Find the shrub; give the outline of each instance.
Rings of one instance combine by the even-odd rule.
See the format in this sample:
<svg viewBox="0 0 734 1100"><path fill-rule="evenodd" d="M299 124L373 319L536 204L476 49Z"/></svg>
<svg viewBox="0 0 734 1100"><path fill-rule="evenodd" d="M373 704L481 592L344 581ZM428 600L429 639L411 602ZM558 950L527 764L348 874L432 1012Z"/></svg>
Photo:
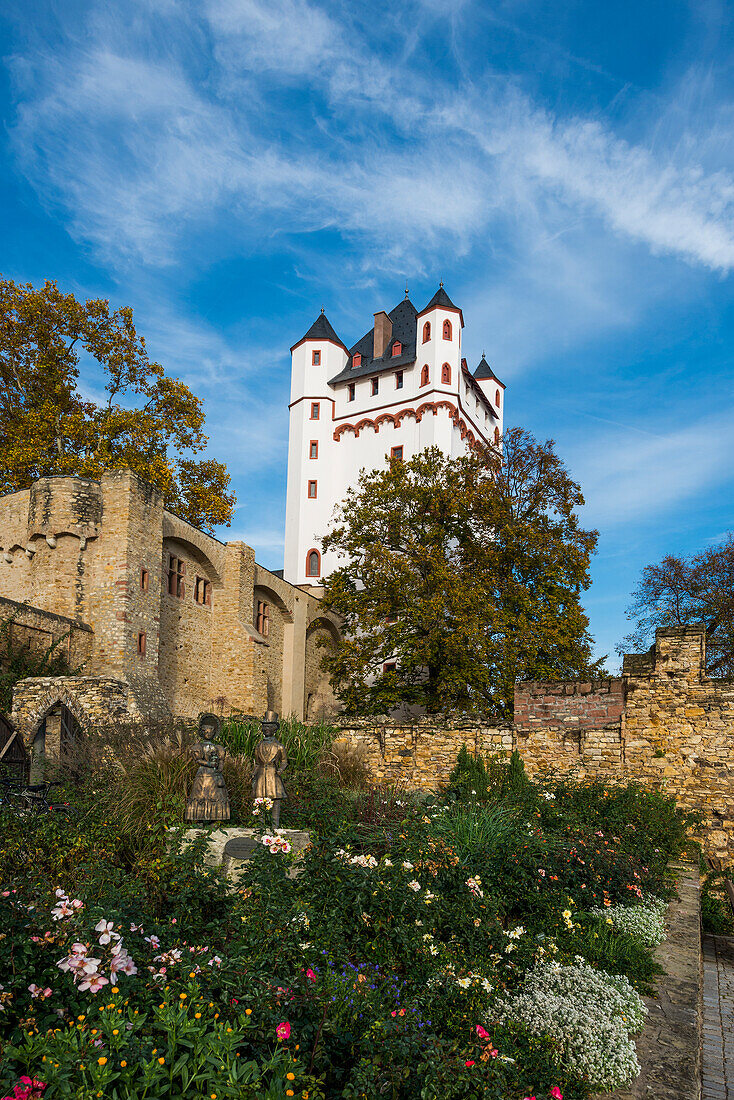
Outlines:
<svg viewBox="0 0 734 1100"><path fill-rule="evenodd" d="M629 906L618 905L605 908L592 908L591 913L596 916L603 917L610 923L616 931L627 933L644 946L650 948L657 947L665 938L665 915L667 908L666 901L647 894L641 904Z"/></svg>
<svg viewBox="0 0 734 1100"><path fill-rule="evenodd" d="M498 1003L495 1016L499 1022L520 1021L534 1034L551 1036L562 1044L564 1060L596 1090L611 1090L633 1079L640 1071L631 1035L642 1027L647 1011L642 1000L624 976L614 976L595 970L579 957L574 965L541 964L531 971L519 992Z"/></svg>
<svg viewBox="0 0 734 1100"><path fill-rule="evenodd" d="M734 920L728 899L721 896L724 891L724 880L726 876L720 872L707 870L706 864L702 860L701 903L701 916L703 933L714 935L734 935Z"/></svg>

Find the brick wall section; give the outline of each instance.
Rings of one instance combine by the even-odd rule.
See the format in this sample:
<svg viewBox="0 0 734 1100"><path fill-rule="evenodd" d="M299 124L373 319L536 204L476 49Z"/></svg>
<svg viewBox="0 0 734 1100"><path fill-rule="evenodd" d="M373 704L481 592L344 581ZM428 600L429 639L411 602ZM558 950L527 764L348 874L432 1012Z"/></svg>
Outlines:
<svg viewBox="0 0 734 1100"><path fill-rule="evenodd" d="M604 726L620 718L624 707L622 678L577 682L525 682L517 685L515 693L514 722L516 726L531 733L539 729L562 726L569 729L585 729Z"/></svg>

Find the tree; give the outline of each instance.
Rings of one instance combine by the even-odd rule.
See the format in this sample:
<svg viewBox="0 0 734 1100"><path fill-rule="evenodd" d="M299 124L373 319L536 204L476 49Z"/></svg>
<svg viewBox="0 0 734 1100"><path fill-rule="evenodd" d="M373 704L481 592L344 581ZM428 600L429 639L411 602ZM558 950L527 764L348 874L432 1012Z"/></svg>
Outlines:
<svg viewBox="0 0 734 1100"><path fill-rule="evenodd" d="M688 558L667 555L660 563L645 566L626 615L628 619L635 620L635 629L619 645L619 652L645 650L654 640L656 627L702 624L706 630L707 668L710 674L734 678L734 533L728 532L721 544L706 549Z"/></svg>
<svg viewBox="0 0 734 1100"><path fill-rule="evenodd" d="M342 639L328 650L323 661L349 713L377 713L404 704L424 707L431 712L512 714L515 679L557 679L594 672L587 619L579 602L580 591L589 586L588 563L596 543L596 533L581 530L575 509L584 499L553 450L553 443L538 444L525 430L514 429L505 436L501 454L492 450L451 461L433 447L407 461L391 460L387 469L364 472L341 506L333 528L323 540L323 550L335 550L345 562L326 580L325 605L343 619Z"/></svg>
<svg viewBox="0 0 734 1100"><path fill-rule="evenodd" d="M149 360L144 339L136 334L131 308L110 309L108 301L94 298L81 303L71 294L62 294L55 282L48 281L40 288L0 279L0 493L19 491L41 476L73 475L97 478L106 471L129 468L162 493L165 505L193 524L207 529L230 522L235 496L227 491L230 479L225 466L212 459L194 459L207 445L202 404L182 381L166 376L160 364ZM89 358L97 361L104 371L106 399L99 403L84 397L78 389L80 365Z"/></svg>

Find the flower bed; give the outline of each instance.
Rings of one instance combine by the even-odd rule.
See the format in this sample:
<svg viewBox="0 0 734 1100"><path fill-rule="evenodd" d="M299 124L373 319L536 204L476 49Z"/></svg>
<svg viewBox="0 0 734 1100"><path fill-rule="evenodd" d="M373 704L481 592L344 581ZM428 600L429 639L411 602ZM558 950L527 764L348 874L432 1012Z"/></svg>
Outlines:
<svg viewBox="0 0 734 1100"><path fill-rule="evenodd" d="M496 764L479 796L457 783L428 805L396 791L343 796L329 817L320 792L298 804L298 826L311 828L313 841L295 878L287 875L293 855L269 822L269 807L259 803L253 821L263 836L236 890L205 861L206 835L185 846L153 816L144 844L121 828L111 803L93 799L79 824L40 819L30 828L5 819L0 900L0 977L1 1095L91 1098L186 1097L343 1098L350 1100L481 1097L491 1100L577 1100L630 1079L638 1069L631 1037L644 1019L639 994L655 971L650 948L660 927L668 861L684 843L685 820L669 800L631 788L531 784L516 764Z"/></svg>

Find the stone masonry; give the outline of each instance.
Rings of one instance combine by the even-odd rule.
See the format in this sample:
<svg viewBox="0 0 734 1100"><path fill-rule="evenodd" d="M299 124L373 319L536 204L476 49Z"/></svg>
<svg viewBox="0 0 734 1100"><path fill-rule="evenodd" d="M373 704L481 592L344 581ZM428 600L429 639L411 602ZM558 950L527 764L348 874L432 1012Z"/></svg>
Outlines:
<svg viewBox="0 0 734 1100"><path fill-rule="evenodd" d="M342 739L361 746L370 770L380 781L401 782L413 787L434 788L446 780L462 744L481 755L518 749L530 774L625 782L632 780L669 792L685 808L703 814L700 835L707 853L727 865L734 863L734 683L705 677L705 636L701 627L657 630L656 642L647 654L625 656L621 678L580 683L523 683L516 686L514 724L434 724L425 720L403 726L387 720L341 723Z"/></svg>
<svg viewBox="0 0 734 1100"><path fill-rule="evenodd" d="M320 643L337 635L338 625L322 613L320 601L308 586L296 587L256 563L253 549L241 542L221 543L165 509L160 495L130 471L105 474L99 481L74 477L41 478L27 490L0 498L0 617L13 616L13 640L40 647L61 637L72 668L82 679L119 682L129 714L195 716L204 709L262 715L268 708L289 715L317 717L333 709L333 695L319 667ZM24 716L36 711L36 688L30 682L16 688L13 712L28 739L33 735ZM258 630L258 606L267 607L267 624ZM78 709L86 705L77 691L69 689ZM99 717L97 705L85 717ZM87 722L69 707L83 727ZM178 579L170 581L172 567Z"/></svg>

